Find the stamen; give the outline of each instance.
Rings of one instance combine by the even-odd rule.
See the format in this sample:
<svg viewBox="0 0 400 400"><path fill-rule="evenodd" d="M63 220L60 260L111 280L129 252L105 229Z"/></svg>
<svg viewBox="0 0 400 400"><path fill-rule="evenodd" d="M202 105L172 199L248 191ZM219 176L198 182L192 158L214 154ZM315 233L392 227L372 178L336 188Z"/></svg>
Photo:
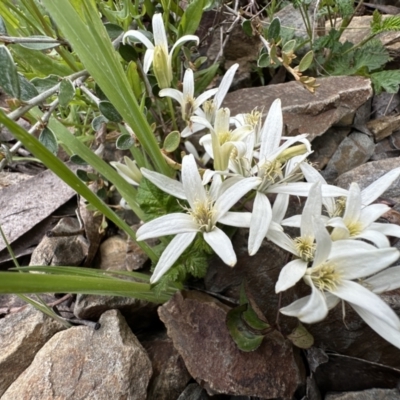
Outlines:
<svg viewBox="0 0 400 400"><path fill-rule="evenodd" d="M299 256L302 260L306 262L310 262L313 260L316 247L315 243L314 242L314 238L310 236L305 236L303 237L298 237L294 239L295 245L295 247Z"/></svg>
<svg viewBox="0 0 400 400"><path fill-rule="evenodd" d="M201 232L208 232L212 230L215 225L214 220L215 210L213 206L213 200L208 199L204 202L196 202L194 208L192 209L185 208L189 214L194 220L198 226Z"/></svg>
<svg viewBox="0 0 400 400"><path fill-rule="evenodd" d="M333 290L337 288L341 281L341 275L336 270L335 264L324 263L319 266L314 268L310 268L307 272L310 276L314 284L319 290L324 291L328 291Z"/></svg>

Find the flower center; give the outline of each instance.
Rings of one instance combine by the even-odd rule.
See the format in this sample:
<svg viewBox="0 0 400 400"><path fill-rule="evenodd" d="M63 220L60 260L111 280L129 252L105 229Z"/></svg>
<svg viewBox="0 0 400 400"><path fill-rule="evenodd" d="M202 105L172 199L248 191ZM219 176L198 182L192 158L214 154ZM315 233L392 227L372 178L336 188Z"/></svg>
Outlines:
<svg viewBox="0 0 400 400"><path fill-rule="evenodd" d="M244 120L246 125L250 125L251 126L255 129L259 127L258 126L261 122L262 113L256 110L254 110L250 112L252 113L248 113L244 115Z"/></svg>
<svg viewBox="0 0 400 400"><path fill-rule="evenodd" d="M212 124L214 124L216 108L216 105L214 100L206 100L208 101L204 102L202 107L205 113L206 119Z"/></svg>
<svg viewBox="0 0 400 400"><path fill-rule="evenodd" d="M347 227L349 231L350 236L355 236L361 233L363 229L362 224L358 221L354 221L347 225Z"/></svg>
<svg viewBox="0 0 400 400"><path fill-rule="evenodd" d="M227 142L230 141L231 137L231 131L221 131L223 132L218 132L218 137L220 145L222 145Z"/></svg>
<svg viewBox="0 0 400 400"><path fill-rule="evenodd" d="M214 220L215 210L213 206L213 202L209 199L204 202L196 202L193 209L187 210L198 226L201 232L210 232L215 226Z"/></svg>
<svg viewBox="0 0 400 400"><path fill-rule="evenodd" d="M313 260L316 247L315 243L314 242L314 237L308 236L301 236L294 239L296 251L301 259L306 262L309 262Z"/></svg>
<svg viewBox="0 0 400 400"><path fill-rule="evenodd" d="M272 161L267 161L262 165L260 166L259 175L263 180L258 190L262 191L267 189L271 185L275 183L279 179L283 179L283 175L282 171L283 167L282 163L276 159Z"/></svg>
<svg viewBox="0 0 400 400"><path fill-rule="evenodd" d="M333 290L337 287L341 280L341 276L336 270L335 264L324 263L319 266L308 269L306 273L309 274L314 284L319 290L324 291L329 291Z"/></svg>
<svg viewBox="0 0 400 400"><path fill-rule="evenodd" d="M341 197L335 201L335 209L332 216L331 214L330 217L342 217L344 214L345 209L346 205L346 201L347 201L346 197Z"/></svg>
<svg viewBox="0 0 400 400"><path fill-rule="evenodd" d="M190 121L190 118L193 114L194 110L194 106L195 100L194 101L193 97L187 96L185 100L184 106L182 112L182 117L184 121Z"/></svg>

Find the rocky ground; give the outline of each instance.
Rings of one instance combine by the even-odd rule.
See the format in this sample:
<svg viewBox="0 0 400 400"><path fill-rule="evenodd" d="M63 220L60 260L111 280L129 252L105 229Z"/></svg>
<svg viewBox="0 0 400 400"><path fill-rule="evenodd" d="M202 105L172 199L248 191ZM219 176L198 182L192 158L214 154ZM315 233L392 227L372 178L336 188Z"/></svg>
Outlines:
<svg viewBox="0 0 400 400"><path fill-rule="evenodd" d="M266 240L257 254L250 258L247 253L246 232L239 230L233 241L239 261L233 270L216 258L211 261L208 273L203 282L194 282L164 305L159 306L135 299L86 295L73 296L48 294L42 298L76 325L68 329L12 295L0 295L0 400L47 399L147 399L151 400L268 399L348 400L353 399L399 399L400 351L375 334L349 307L344 316L341 307L335 307L323 323L307 326L314 338L314 345L306 351L295 348L286 338L297 322L281 315L279 322L281 330L268 335L257 350L247 353L238 350L225 327L226 314L238 301L241 281L247 280L249 294L269 321L275 321L279 305L274 286L287 254ZM317 79L320 86L314 95L295 82L288 82L278 73L273 84L262 87L243 88L252 76L248 64L255 59L254 46L237 37L236 31L225 49L226 65L239 60L241 67L235 84L237 89L226 97L224 106L231 108L231 114L250 111L255 107L267 110L274 99L281 97L287 136L308 132L314 151L310 160L320 168L327 181L345 188L356 181L362 189L390 170L400 166L400 94L374 96L369 80L358 77L331 77ZM21 171L0 172L0 221L22 264L41 265L92 265L105 270L148 270L148 260L138 247L119 232L110 232L102 237L97 234L101 220L86 209L82 202L78 205L86 229L81 232L74 212L77 203L74 193L50 173L31 165L15 167ZM387 221L400 224L400 183L398 179L379 200L391 205L393 209L383 217ZM400 316L400 290L384 294L383 298ZM400 34L383 40L390 48L395 62L399 62ZM4 244L0 239L0 268L4 270L12 265ZM299 296L305 288L285 292L281 300L283 306ZM209 46L210 58L220 46L213 41ZM0 137L5 142L13 139L4 129ZM292 200L291 208L294 213L299 202ZM131 225L138 223L131 216L126 214ZM49 230L54 233L52 238L45 235Z"/></svg>

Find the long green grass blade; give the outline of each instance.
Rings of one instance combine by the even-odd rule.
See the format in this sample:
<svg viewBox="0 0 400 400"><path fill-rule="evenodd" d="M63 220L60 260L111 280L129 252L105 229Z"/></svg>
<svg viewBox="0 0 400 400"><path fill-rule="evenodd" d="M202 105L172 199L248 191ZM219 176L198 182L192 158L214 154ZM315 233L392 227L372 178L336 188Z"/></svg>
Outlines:
<svg viewBox="0 0 400 400"><path fill-rule="evenodd" d="M13 134L17 140L21 141L28 150L38 158L51 170L67 184L101 212L109 219L128 234L135 241L136 235L132 228L127 224L114 212L94 193L60 160L55 156L34 137L16 123L7 117L7 116L0 108L0 123L4 124ZM154 261L158 258L153 251L144 242L137 242L150 258Z"/></svg>
<svg viewBox="0 0 400 400"><path fill-rule="evenodd" d="M44 5L73 48L86 68L101 88L110 101L133 130L138 139L158 171L166 175L171 175L171 171L163 157L151 128L144 115L140 111L138 104L122 68L121 63L101 21L95 3L91 0L87 0L83 2L74 2L75 9L68 0L43 0Z"/></svg>

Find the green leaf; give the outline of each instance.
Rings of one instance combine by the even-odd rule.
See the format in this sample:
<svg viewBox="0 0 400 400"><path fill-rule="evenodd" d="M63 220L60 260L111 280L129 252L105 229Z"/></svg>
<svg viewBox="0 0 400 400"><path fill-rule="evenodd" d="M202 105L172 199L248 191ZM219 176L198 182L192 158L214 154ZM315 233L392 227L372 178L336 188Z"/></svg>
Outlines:
<svg viewBox="0 0 400 400"><path fill-rule="evenodd" d="M16 67L12 55L5 45L0 45L0 85L7 94L15 98L19 99L21 95L19 79Z"/></svg>
<svg viewBox="0 0 400 400"><path fill-rule="evenodd" d="M281 26L280 19L277 17L275 17L272 21L268 28L267 35L267 39L269 40L273 39L276 43L278 41L280 36Z"/></svg>
<svg viewBox="0 0 400 400"><path fill-rule="evenodd" d="M249 20L245 19L242 23L242 28L244 32L248 37L252 37L253 35L253 31L252 27L251 20Z"/></svg>
<svg viewBox="0 0 400 400"><path fill-rule="evenodd" d="M129 134L124 134L120 136L119 136L116 142L116 145L117 149L122 150L129 150L133 145L134 147L135 142L134 138Z"/></svg>
<svg viewBox="0 0 400 400"><path fill-rule="evenodd" d="M70 161L77 165L81 165L84 166L89 164L79 156L75 154L74 154L70 157Z"/></svg>
<svg viewBox="0 0 400 400"><path fill-rule="evenodd" d="M200 23L203 13L204 4L204 0L193 0L186 9L179 24L178 29L178 34L179 38L185 35L190 35L195 33Z"/></svg>
<svg viewBox="0 0 400 400"><path fill-rule="evenodd" d="M39 93L42 93L47 90L53 87L59 83L61 79L59 76L52 74L44 78L33 78L30 82L35 86Z"/></svg>
<svg viewBox="0 0 400 400"><path fill-rule="evenodd" d="M300 322L299 322L297 327L293 329L293 330L287 337L295 346L303 349L307 349L311 347L314 343L314 338Z"/></svg>
<svg viewBox="0 0 400 400"><path fill-rule="evenodd" d="M400 16L394 15L383 19L379 12L375 9L373 16L373 18L371 22L371 30L374 35L378 34L382 32L393 31L399 31L400 29Z"/></svg>
<svg viewBox="0 0 400 400"><path fill-rule="evenodd" d="M109 23L104 24L104 25L109 37L112 41L118 38L124 31L119 25L110 23Z"/></svg>
<svg viewBox="0 0 400 400"><path fill-rule="evenodd" d="M226 324L229 332L232 338L240 350L247 352L253 351L257 349L261 344L265 335L258 335L251 331L246 325L242 319L242 313L246 311L248 307L247 303L242 305L234 308L227 313L226 318Z"/></svg>
<svg viewBox="0 0 400 400"><path fill-rule="evenodd" d="M295 41L294 39L287 42L286 42L282 49L282 52L286 53L290 53L294 51L296 44L296 39Z"/></svg>
<svg viewBox="0 0 400 400"><path fill-rule="evenodd" d="M58 145L57 140L53 132L47 127L45 127L42 131L39 136L39 141L53 154L57 154L58 149Z"/></svg>
<svg viewBox="0 0 400 400"><path fill-rule="evenodd" d="M218 70L219 66L218 64L214 64L209 67L205 69L196 72L195 75L196 79L196 83L195 87L196 89L196 93L203 93L212 81L214 78Z"/></svg>
<svg viewBox="0 0 400 400"><path fill-rule="evenodd" d="M170 153L175 151L178 147L180 143L181 137L179 131L171 131L167 136L164 141L163 148L166 152Z"/></svg>
<svg viewBox="0 0 400 400"><path fill-rule="evenodd" d="M5 23L3 18L0 15L0 35L4 35L3 36L7 35L7 31Z"/></svg>
<svg viewBox="0 0 400 400"><path fill-rule="evenodd" d="M54 41L56 40L52 38L47 36L39 35L32 35L34 36L30 36L27 38L34 39L47 39L53 42L51 43L43 43L39 41L35 43L20 43L19 45L22 47L33 50L38 50L40 51L54 48L60 46L60 43Z"/></svg>
<svg viewBox="0 0 400 400"><path fill-rule="evenodd" d="M109 120L110 121L118 123L122 122L122 118L120 114L118 112L113 105L113 104L106 100L104 100L99 102L99 110L103 116Z"/></svg>
<svg viewBox="0 0 400 400"><path fill-rule="evenodd" d="M61 107L66 107L74 97L75 95L75 90L74 86L70 80L66 78L60 82L59 93L59 103Z"/></svg>
<svg viewBox="0 0 400 400"><path fill-rule="evenodd" d="M18 74L20 86L21 93L20 96L20 100L24 101L28 101L33 98L37 96L39 93L34 85L21 74Z"/></svg>
<svg viewBox="0 0 400 400"><path fill-rule="evenodd" d="M400 70L387 70L389 71L384 71L373 73L370 76L374 89L375 93L379 95L382 91L386 91L388 93L397 93L399 89L400 81Z"/></svg>
<svg viewBox="0 0 400 400"><path fill-rule="evenodd" d="M307 70L311 65L313 61L314 54L312 50L310 50L302 59L299 64L298 70L301 72L303 72Z"/></svg>
<svg viewBox="0 0 400 400"><path fill-rule="evenodd" d="M103 124L108 122L108 119L106 118L102 115L97 115L92 121L91 125L93 130L96 132L100 130Z"/></svg>

